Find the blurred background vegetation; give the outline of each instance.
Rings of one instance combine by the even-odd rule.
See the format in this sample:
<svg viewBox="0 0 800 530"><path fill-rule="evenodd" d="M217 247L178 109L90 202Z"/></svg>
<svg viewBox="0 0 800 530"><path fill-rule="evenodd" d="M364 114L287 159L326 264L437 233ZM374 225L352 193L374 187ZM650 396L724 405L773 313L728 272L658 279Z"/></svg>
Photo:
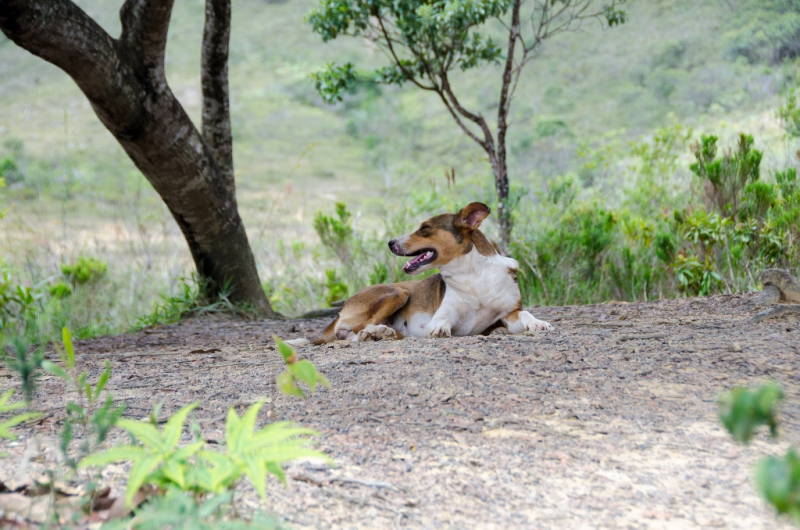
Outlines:
<svg viewBox="0 0 800 530"><path fill-rule="evenodd" d="M628 22L610 32L591 27L549 40L523 75L511 113L509 173L515 202L512 253L520 262L525 304L571 304L741 292L757 288L755 279L764 267L790 268L796 276L800 265L800 188L797 184L800 114L794 94L800 62L800 0L634 0L627 2ZM400 279L402 261L388 252L384 241L404 233L430 214L456 210L471 200L495 204L491 171L483 153L460 131L434 95L365 83L335 106L326 105L316 93L310 75L331 62L381 63L377 54L354 40L323 44L303 21L315 0L238 0L234 5L230 60L231 111L238 199L264 285L276 310L290 316L340 300L366 284ZM0 327L27 327L34 338L52 338L66 325L81 338L174 319L198 307L190 257L181 234L161 201L94 114L85 98L65 74L0 37L0 202ZM167 51L168 80L194 122L200 124L200 50L204 10L202 1L176 2ZM487 74L458 77L456 90L469 106L495 113L499 66L488 66ZM76 2L113 35L119 34L118 4L99 0L80 0ZM491 238L497 228L489 220L483 227Z"/></svg>

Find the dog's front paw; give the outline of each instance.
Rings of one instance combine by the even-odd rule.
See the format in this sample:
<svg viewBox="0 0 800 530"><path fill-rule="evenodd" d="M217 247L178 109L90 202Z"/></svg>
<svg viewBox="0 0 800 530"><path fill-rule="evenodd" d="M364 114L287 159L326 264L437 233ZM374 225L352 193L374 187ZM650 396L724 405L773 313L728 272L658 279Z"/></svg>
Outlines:
<svg viewBox="0 0 800 530"><path fill-rule="evenodd" d="M389 339L394 340L398 338L397 333L393 328L385 325L368 325L358 333L358 341L362 342L369 341L377 341Z"/></svg>
<svg viewBox="0 0 800 530"><path fill-rule="evenodd" d="M519 317L521 322L524 326L525 332L530 333L545 331L551 331L554 329L552 325L547 322L537 319L527 312L521 312Z"/></svg>
<svg viewBox="0 0 800 530"><path fill-rule="evenodd" d="M449 323L445 321L441 321L433 325L427 335L432 338L447 338L451 337L451 328Z"/></svg>
<svg viewBox="0 0 800 530"><path fill-rule="evenodd" d="M552 325L545 321L534 319L534 321L527 324L526 327L528 332L551 331L554 329Z"/></svg>

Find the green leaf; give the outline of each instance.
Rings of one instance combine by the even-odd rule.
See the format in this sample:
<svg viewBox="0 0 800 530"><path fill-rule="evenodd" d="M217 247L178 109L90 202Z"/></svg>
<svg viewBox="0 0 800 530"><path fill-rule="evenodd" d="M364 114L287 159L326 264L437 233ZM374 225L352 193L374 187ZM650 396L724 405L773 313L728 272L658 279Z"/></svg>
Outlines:
<svg viewBox="0 0 800 530"><path fill-rule="evenodd" d="M146 453L142 447L134 446L121 446L114 447L103 452L90 455L84 458L78 465L79 468L94 466L103 466L112 463L124 461L137 461L143 458Z"/></svg>
<svg viewBox="0 0 800 530"><path fill-rule="evenodd" d="M305 397L305 395L300 388L296 385L293 374L288 371L285 371L278 375L277 380L277 386L282 393L289 395L296 395L301 397Z"/></svg>
<svg viewBox="0 0 800 530"><path fill-rule="evenodd" d="M6 404L15 391L14 389L10 389L0 397L0 412L8 412L20 409L26 405L22 402L19 402L9 405Z"/></svg>
<svg viewBox="0 0 800 530"><path fill-rule="evenodd" d="M199 475L204 481L204 488L213 492L221 491L237 481L241 474L238 466L233 462L229 456L209 451L200 451L199 457L213 466L209 469L203 465L202 473Z"/></svg>
<svg viewBox="0 0 800 530"><path fill-rule="evenodd" d="M239 428L240 420L233 407L230 406L226 421L226 446L231 447L235 445L235 438Z"/></svg>
<svg viewBox="0 0 800 530"><path fill-rule="evenodd" d="M145 456L136 462L129 473L128 482L126 490L125 503L127 507L132 507L132 500L136 493L147 481L150 474L163 460L163 456L150 454Z"/></svg>
<svg viewBox="0 0 800 530"><path fill-rule="evenodd" d="M99 379L95 388L94 399L95 400L97 399L107 383L109 378L111 369L110 364L108 360L106 360L105 365L105 370L101 375Z"/></svg>
<svg viewBox="0 0 800 530"><path fill-rule="evenodd" d="M70 370L74 368L75 364L74 349L73 344L71 338L71 334L68 328L64 327L62 330L62 337L63 341L64 349L66 353L66 357L68 362L67 367Z"/></svg>
<svg viewBox="0 0 800 530"><path fill-rule="evenodd" d="M233 492L229 491L212 497L199 506L198 513L199 518L204 519L214 515L219 510L221 506L230 502L233 496Z"/></svg>
<svg viewBox="0 0 800 530"><path fill-rule="evenodd" d="M84 419L86 414L84 408L77 404L73 402L67 402L66 408L68 413L77 416L80 420Z"/></svg>
<svg viewBox="0 0 800 530"><path fill-rule="evenodd" d="M198 403L193 403L182 408L170 417L163 430L163 439L166 449L172 449L178 445L186 418L191 411L198 407Z"/></svg>
<svg viewBox="0 0 800 530"><path fill-rule="evenodd" d="M737 442L748 443L755 433L760 425L767 425L773 438L777 435L777 405L783 398L783 393L779 385L773 382L762 385L756 391L738 387L720 396L719 418Z"/></svg>
<svg viewBox="0 0 800 530"><path fill-rule="evenodd" d="M279 463L287 462L299 458L318 458L330 462L330 458L326 454L316 450L310 449L300 446L296 447L288 446L280 446L278 447L272 447L258 451L256 454L262 459Z"/></svg>
<svg viewBox="0 0 800 530"><path fill-rule="evenodd" d="M800 511L800 460L791 448L784 458L770 457L762 458L756 467L755 480L757 488L761 493L776 509L780 514L788 514L791 518Z"/></svg>
<svg viewBox="0 0 800 530"><path fill-rule="evenodd" d="M120 419L118 425L136 438L149 448L158 450L164 452L168 450L156 428L150 424L126 419Z"/></svg>
<svg viewBox="0 0 800 530"><path fill-rule="evenodd" d="M64 381L71 382L72 378L58 365L50 361L46 360L42 362L42 368L49 373L58 377L64 380Z"/></svg>
<svg viewBox="0 0 800 530"><path fill-rule="evenodd" d="M10 428L29 420L41 417L42 413L30 412L14 416L0 423L0 438L15 440L16 436L10 432Z"/></svg>
<svg viewBox="0 0 800 530"><path fill-rule="evenodd" d="M174 458L170 458L164 462L160 469L164 476L177 485L182 489L186 487L184 463L181 462Z"/></svg>
<svg viewBox="0 0 800 530"><path fill-rule="evenodd" d="M82 372L78 377L76 384L78 388L78 392L85 392L87 387L86 380L88 375L87 372ZM92 397L90 391L86 397L88 398Z"/></svg>
<svg viewBox="0 0 800 530"><path fill-rule="evenodd" d="M243 458L245 465L245 473L252 484L258 492L260 496L263 500L266 500L266 472L263 460L246 454Z"/></svg>
<svg viewBox="0 0 800 530"><path fill-rule="evenodd" d="M295 378L306 383L309 387L312 393L315 391L317 376L317 371L313 364L307 360L300 360L291 365L287 366L289 370Z"/></svg>
<svg viewBox="0 0 800 530"><path fill-rule="evenodd" d="M263 404L263 401L259 401L249 407L243 416L234 436L233 444L228 443L228 451L232 454L238 454L243 450L247 441L252 434L255 428L255 424L259 411Z"/></svg>
<svg viewBox="0 0 800 530"><path fill-rule="evenodd" d="M300 436L315 436L319 434L318 432L308 428L296 427L290 422L275 422L262 429L250 437L244 450L249 452L287 441ZM294 440L299 442L302 440Z"/></svg>
<svg viewBox="0 0 800 530"><path fill-rule="evenodd" d="M323 386L329 389L331 389L332 388L330 383L325 376L318 372L317 373L317 382Z"/></svg>
<svg viewBox="0 0 800 530"><path fill-rule="evenodd" d="M295 361L293 359L296 353L294 349L289 345L276 336L273 337L277 345L279 351L281 355L285 362L291 364Z"/></svg>
<svg viewBox="0 0 800 530"><path fill-rule="evenodd" d="M202 449L207 443L203 440L199 441L184 447L178 450L173 454L173 458L180 460L185 460L189 458L196 453Z"/></svg>
<svg viewBox="0 0 800 530"><path fill-rule="evenodd" d="M274 462L267 461L265 465L266 470L270 473L276 476L285 487L287 484L285 473L282 467L278 463Z"/></svg>

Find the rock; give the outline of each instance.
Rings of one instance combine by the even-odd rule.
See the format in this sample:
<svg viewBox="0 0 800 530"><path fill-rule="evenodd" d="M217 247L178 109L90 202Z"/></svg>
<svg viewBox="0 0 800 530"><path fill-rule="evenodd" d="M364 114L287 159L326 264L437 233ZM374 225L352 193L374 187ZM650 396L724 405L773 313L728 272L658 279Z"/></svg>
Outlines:
<svg viewBox="0 0 800 530"><path fill-rule="evenodd" d="M796 302L800 302L800 282L786 271L781 269L766 269L760 274L759 279L765 289L770 286L777 288L781 292L780 301Z"/></svg>

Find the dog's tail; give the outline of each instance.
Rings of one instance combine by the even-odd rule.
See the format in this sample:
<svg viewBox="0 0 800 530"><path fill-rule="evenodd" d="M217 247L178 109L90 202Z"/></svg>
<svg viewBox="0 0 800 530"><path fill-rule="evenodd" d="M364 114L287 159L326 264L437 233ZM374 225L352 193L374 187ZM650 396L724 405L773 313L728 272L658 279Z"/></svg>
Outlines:
<svg viewBox="0 0 800 530"><path fill-rule="evenodd" d="M310 344L319 345L333 342L336 338L335 333L336 325L339 319L338 315L337 318L321 333L309 339L305 338L295 339L286 341L287 344L294 346L302 346Z"/></svg>

